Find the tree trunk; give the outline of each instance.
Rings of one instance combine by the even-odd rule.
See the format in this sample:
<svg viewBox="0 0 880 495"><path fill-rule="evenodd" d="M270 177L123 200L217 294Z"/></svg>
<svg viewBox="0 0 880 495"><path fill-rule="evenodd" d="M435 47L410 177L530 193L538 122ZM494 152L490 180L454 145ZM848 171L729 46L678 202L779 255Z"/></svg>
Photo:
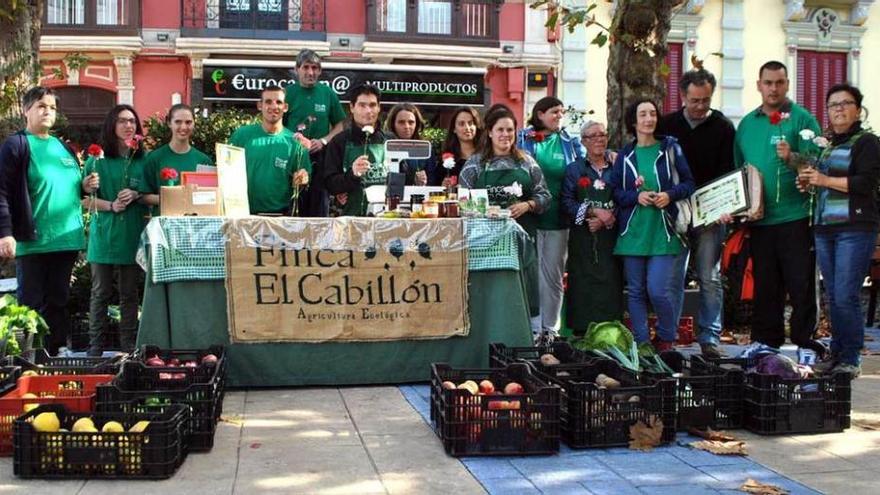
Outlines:
<svg viewBox="0 0 880 495"><path fill-rule="evenodd" d="M21 115L20 99L25 91L38 83L40 74L39 57L39 45L41 25L41 11L43 2L39 0L20 0L16 2L4 1L0 7L0 119L14 118Z"/></svg>
<svg viewBox="0 0 880 495"><path fill-rule="evenodd" d="M675 8L682 4L682 0L619 0L614 13L610 30L610 51L607 68L607 117L610 146L619 149L629 138L624 121L625 111L629 104L639 98L651 98L662 111L662 103L665 96L668 70L662 70L667 52L666 41Z"/></svg>

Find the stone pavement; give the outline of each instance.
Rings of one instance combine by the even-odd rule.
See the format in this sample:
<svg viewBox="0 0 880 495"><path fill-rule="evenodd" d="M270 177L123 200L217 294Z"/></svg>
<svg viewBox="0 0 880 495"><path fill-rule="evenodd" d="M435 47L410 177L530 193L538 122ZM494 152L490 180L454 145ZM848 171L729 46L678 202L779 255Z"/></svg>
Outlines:
<svg viewBox="0 0 880 495"><path fill-rule="evenodd" d="M748 442L749 458L721 457L682 446L693 439L680 434L675 445L659 448L650 453L632 452L624 448L574 451L563 447L559 456L455 459L447 456L425 419L427 386L272 389L227 392L223 421L218 426L214 449L208 454L191 454L175 476L165 481L59 481L25 480L14 477L11 458L0 458L0 494L162 494L174 493L237 494L277 493L292 494L471 494L484 493L675 494L731 493L748 477L786 487L794 494L821 493L851 495L880 493L876 472L880 457L880 357L873 356L866 359L865 374L853 383L853 428L839 434L761 437L737 430L736 434Z"/></svg>

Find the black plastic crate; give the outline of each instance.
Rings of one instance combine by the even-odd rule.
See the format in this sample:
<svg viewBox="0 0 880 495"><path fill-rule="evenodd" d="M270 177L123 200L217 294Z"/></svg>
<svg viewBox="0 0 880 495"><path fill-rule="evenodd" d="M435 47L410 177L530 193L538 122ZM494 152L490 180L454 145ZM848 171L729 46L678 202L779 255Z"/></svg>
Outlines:
<svg viewBox="0 0 880 495"><path fill-rule="evenodd" d="M168 406L154 412L126 413L70 413L63 405L51 404L41 406L21 416L14 422L14 473L21 478L80 478L165 479L173 475L188 454L185 440L189 409L180 405ZM112 420L120 423L126 431L117 433L91 432L37 432L32 425L33 418L44 412L53 412L59 417L61 428L70 430L75 420L90 416L99 430L104 423ZM128 432L130 428L142 420L151 422L142 433Z"/></svg>
<svg viewBox="0 0 880 495"><path fill-rule="evenodd" d="M0 397L16 387L16 382L21 373L21 368L18 366L0 366Z"/></svg>
<svg viewBox="0 0 880 495"><path fill-rule="evenodd" d="M526 347L509 347L502 343L495 343L489 344L489 363L491 368L503 368L512 363L519 362L527 362L540 371L543 367L540 362L540 357L545 354L552 354L563 364L580 364L603 358L590 352L574 349L568 342L555 342L549 345Z"/></svg>
<svg viewBox="0 0 880 495"><path fill-rule="evenodd" d="M738 428L742 426L742 389L743 379L742 372L726 372L716 365L707 362L698 356L688 358L676 351L669 351L658 354L664 363L675 372L671 374L646 372L642 374L653 380L675 380L675 405L677 430L684 431L693 428L704 429L708 427L717 429L724 428Z"/></svg>
<svg viewBox="0 0 880 495"><path fill-rule="evenodd" d="M207 383L216 381L221 374L225 374L227 363L224 347L219 345L211 346L206 349L164 349L150 345L145 345L135 353L132 358L124 363L119 378L119 385L124 390L182 389L198 383ZM167 363L173 358L178 360L182 363L186 361L195 361L198 365L194 367L179 366L148 366L145 361L154 356L158 356ZM215 364L201 364L202 358L210 353L218 358Z"/></svg>
<svg viewBox="0 0 880 495"><path fill-rule="evenodd" d="M431 400L431 416L435 431L443 443L447 453L453 456L555 454L559 449L559 389L540 380L525 363L514 363L502 369L454 369L444 363L432 364ZM478 382L489 379L501 392L510 382L516 382L523 386L524 394L508 394L474 395L466 389L446 389L442 383L448 381L458 385L467 380Z"/></svg>
<svg viewBox="0 0 880 495"><path fill-rule="evenodd" d="M587 364L552 367L550 373L536 372L537 376L561 387L561 413L560 418L562 438L571 448L586 448L626 446L630 440L629 427L640 421L647 422L651 416L657 416L662 422L664 427L661 438L664 443L673 442L676 432L675 399L675 383L671 380L653 380L638 377L633 373L622 368L612 360L596 360ZM621 387L613 389L600 387L594 382L600 373L621 382Z"/></svg>
<svg viewBox="0 0 880 495"><path fill-rule="evenodd" d="M117 374L123 361L128 357L125 353L110 358L98 357L52 357L43 349L38 349L34 351L33 361L18 356L9 358L11 364L22 367L22 372L31 371L41 376L56 375L70 375Z"/></svg>
<svg viewBox="0 0 880 495"><path fill-rule="evenodd" d="M191 408L188 431L189 437L187 441L191 452L208 452L213 448L215 430L221 414L225 392L226 375L224 369L218 373L217 379L207 383L192 383L182 388L142 390L129 390L120 385L121 375L111 383L97 387L97 410L129 413L136 412L140 407L170 404L185 404Z"/></svg>
<svg viewBox="0 0 880 495"><path fill-rule="evenodd" d="M745 376L744 423L746 429L755 433L763 435L821 433L840 432L850 427L851 403L851 376L842 372L827 376L803 379L786 379L773 375L746 372Z"/></svg>
<svg viewBox="0 0 880 495"><path fill-rule="evenodd" d="M715 400L715 414L714 421L711 427L715 429L738 429L743 427L744 420L745 371L747 360L739 358L730 358L708 359L700 355L691 355L689 361L691 375L716 377L715 382L716 395Z"/></svg>

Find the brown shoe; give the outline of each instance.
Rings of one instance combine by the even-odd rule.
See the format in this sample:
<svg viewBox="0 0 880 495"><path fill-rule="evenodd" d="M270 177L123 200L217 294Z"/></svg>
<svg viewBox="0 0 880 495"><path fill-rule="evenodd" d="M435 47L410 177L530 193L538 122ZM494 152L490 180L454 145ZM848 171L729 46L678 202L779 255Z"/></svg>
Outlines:
<svg viewBox="0 0 880 495"><path fill-rule="evenodd" d="M704 357L710 359L719 359L724 358L728 356L721 347L715 344L710 343L708 344L700 344L701 354Z"/></svg>

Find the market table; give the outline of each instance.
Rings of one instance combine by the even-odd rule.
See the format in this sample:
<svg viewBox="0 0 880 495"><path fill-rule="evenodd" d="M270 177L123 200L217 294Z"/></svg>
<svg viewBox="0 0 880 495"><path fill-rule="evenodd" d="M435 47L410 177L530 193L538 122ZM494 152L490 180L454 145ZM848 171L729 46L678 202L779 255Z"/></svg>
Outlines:
<svg viewBox="0 0 880 495"><path fill-rule="evenodd" d="M524 234L513 220L464 219L468 248L469 301L467 310L470 327L468 336L429 340L406 340L367 342L276 343L230 343L225 283L225 238L222 232L223 217L156 217L151 220L144 233L138 261L147 273L137 345L151 344L166 348L200 348L215 344L228 345L229 385L242 387L271 386L372 384L428 381L430 362L446 362L458 367L484 367L488 365L487 349L490 342L503 342L511 346L530 345L529 313L520 266L534 261L522 259Z"/></svg>

